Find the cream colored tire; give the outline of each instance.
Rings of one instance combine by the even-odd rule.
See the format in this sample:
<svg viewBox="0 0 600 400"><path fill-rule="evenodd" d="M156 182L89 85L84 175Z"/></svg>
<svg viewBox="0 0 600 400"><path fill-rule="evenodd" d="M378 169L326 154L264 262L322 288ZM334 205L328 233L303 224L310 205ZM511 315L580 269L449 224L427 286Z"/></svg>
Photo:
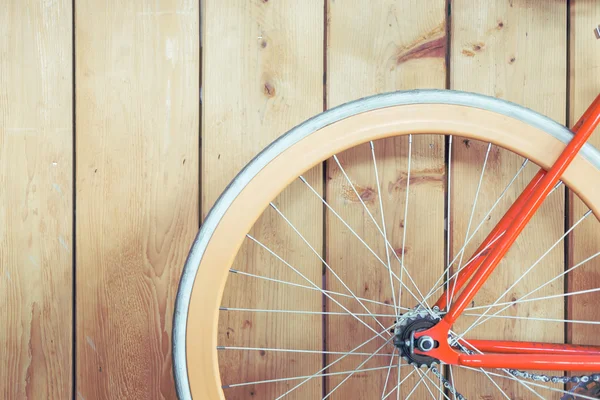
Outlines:
<svg viewBox="0 0 600 400"><path fill-rule="evenodd" d="M545 168L550 167L573 135L567 128L533 111L509 102L476 94L451 91L419 90L378 95L348 103L320 114L286 133L265 149L244 168L230 184L212 208L191 248L180 283L175 310L173 337L174 370L178 396L182 399L212 400L225 398L221 386L217 356L217 332L219 308L229 269L247 233L269 203L291 182L305 171L334 155L359 144L387 137L411 134L415 135L435 133L460 136L491 143L515 152ZM565 173L562 179L593 211L596 216L600 216L600 152L587 144Z"/></svg>

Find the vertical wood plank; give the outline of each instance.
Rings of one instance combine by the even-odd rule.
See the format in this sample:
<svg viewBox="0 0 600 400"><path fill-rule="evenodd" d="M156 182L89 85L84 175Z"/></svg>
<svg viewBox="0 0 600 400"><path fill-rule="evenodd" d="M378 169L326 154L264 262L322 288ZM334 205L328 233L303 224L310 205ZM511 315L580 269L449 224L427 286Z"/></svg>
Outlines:
<svg viewBox="0 0 600 400"><path fill-rule="evenodd" d="M570 92L569 123L571 127L578 119L600 91L600 83L597 72L600 67L600 53L597 49L600 41L593 35L593 30L600 22L600 3L593 1L576 0L570 2L570 29L569 33L570 47ZM600 222L592 215L574 230L571 236L569 252L569 268L577 264L600 251ZM600 301L600 296L596 293L569 297L567 319L600 321L600 313L597 306ZM600 258L595 258L567 275L569 291L578 291L600 287L600 278L597 272L600 267ZM596 329L592 329L593 325L569 324L567 332L569 343L600 344ZM576 196L570 196L570 223L576 222L589 209ZM600 137L597 130L589 140L596 148L600 148Z"/></svg>
<svg viewBox="0 0 600 400"><path fill-rule="evenodd" d="M0 310L0 397L7 399L41 398L70 398L72 390L72 147L72 2L61 0L49 3L16 0L4 2L0 10Z"/></svg>
<svg viewBox="0 0 600 400"><path fill-rule="evenodd" d="M509 100L538 111L561 123L565 123L566 69L566 2L522 0L498 1L475 4L469 1L457 0L452 2L451 87L455 89L477 92ZM562 188L549 197L498 268L474 300L475 305L491 304L564 233L564 193ZM452 251L456 254L463 245L487 145L455 137L453 149L453 177L452 210L453 236ZM494 339L563 342L564 330L563 324L514 320L492 319L469 333L467 337ZM490 154L472 226L476 227L524 161L521 157L494 147ZM564 247L558 246L508 294L507 298L518 298L561 272L564 267ZM535 173L538 168L530 164L512 187L506 197L467 248L466 256L470 255ZM476 396L498 398L503 396L483 374L454 369L455 380L460 383L459 391L468 398ZM550 318L563 318L564 307L562 299L544 301L543 312L533 302L521 304L502 315L539 316ZM498 378L497 382L510 398L528 398L533 395L522 385ZM559 281L538 292L539 296L562 293L564 282ZM460 332L474 322L474 318L460 317L455 329ZM551 398L552 394L542 390L543 397Z"/></svg>
<svg viewBox="0 0 600 400"><path fill-rule="evenodd" d="M249 160L273 140L297 124L323 111L323 29L324 5L322 0L303 2L282 2L261 0L243 1L225 1L209 0L204 3L203 52L202 208L204 216L226 186ZM320 316L306 316L233 312L220 314L219 344L225 346L247 346L277 348L322 350L322 324ZM322 359L320 355L226 350L219 353L222 382L226 384L313 374L321 368ZM263 281L238 274L230 274L221 305L228 307L261 308L320 311L322 304L320 293ZM318 259L273 209L268 208L250 233L316 283L321 285L322 267ZM277 198L274 202L320 254L322 250L322 203L301 182L296 181ZM247 240L238 255L233 268L241 271L307 285L273 256ZM293 382L265 384L226 389L227 398L273 399L290 389ZM321 379L314 379L285 398L321 398ZM318 167L305 174L306 178L317 191L322 191L322 168Z"/></svg>
<svg viewBox="0 0 600 400"><path fill-rule="evenodd" d="M172 310L181 269L198 226L199 100L199 7L197 1L171 0L124 2L113 0L102 2L84 0L76 3L76 65L77 227L77 398L94 399L119 399L130 398L159 399L175 397L171 357Z"/></svg>
<svg viewBox="0 0 600 400"><path fill-rule="evenodd" d="M327 51L327 106L332 107L351 100L378 93L419 88L444 88L446 80L446 1L422 2L386 1L374 5L368 1L341 2L328 0ZM444 137L417 137L413 140L408 220L404 220L407 173L408 137L379 141L374 144L380 182L376 181L370 145L364 145L339 154L339 160L377 222L381 225L378 190L380 186L388 239L399 256L404 248L406 267L421 290L427 292L444 269L444 204L445 190ZM327 254L330 265L357 296L392 303L392 292L388 271L353 235L332 212L327 212ZM383 260L387 260L384 240L334 160L328 162L327 198L329 203ZM331 351L349 351L373 336L372 332L347 316L329 316L327 326L326 348ZM384 391L387 370L355 374L336 390L333 398L374 398ZM331 372L355 369L366 357L347 357L332 368ZM331 274L327 274L327 289L346 293L344 286ZM389 366L390 357L375 357L361 368ZM363 309L355 300L341 302L353 312L364 313ZM333 376L327 379L327 390L335 388L345 377ZM402 306L415 307L416 301L403 290ZM373 352L383 344L377 339L359 351ZM400 398L406 397L417 380L409 378ZM389 308L365 303L371 312L390 312ZM395 370L390 376L386 393L396 386L397 378ZM416 398L424 398L430 394L422 387L412 395ZM400 276L400 264L392 254L392 269ZM371 319L364 319L377 332L383 329ZM328 301L328 311L342 311L338 305ZM395 322L389 318L380 318L383 325L388 326ZM390 355L394 347L390 344L380 351ZM415 294L415 289L404 276L404 280ZM394 293L398 293L398 285L395 281ZM402 243L406 228L406 244Z"/></svg>

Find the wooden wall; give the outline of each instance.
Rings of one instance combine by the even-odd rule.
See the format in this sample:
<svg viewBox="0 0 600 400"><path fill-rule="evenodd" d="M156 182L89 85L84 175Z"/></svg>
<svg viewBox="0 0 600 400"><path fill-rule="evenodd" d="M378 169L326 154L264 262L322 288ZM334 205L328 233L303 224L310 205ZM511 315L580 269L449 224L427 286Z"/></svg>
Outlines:
<svg viewBox="0 0 600 400"><path fill-rule="evenodd" d="M528 107L564 124L567 100L567 3L558 1L512 1L497 5L488 2L477 8L470 7L471 2L458 0L452 3L453 34L452 39L450 87L455 89L481 93L506 99ZM536 217L521 235L504 262L511 263L496 270L492 279L498 279L501 284L489 286L474 298L475 305L492 303L550 247L564 233L564 191L562 187L550 196L539 211L540 217ZM462 247L487 146L459 140L453 154L456 167L453 176L453 186L458 189L452 193L454 232L452 248L456 252ZM564 342L564 333L561 323L551 326L546 322L517 321L496 319L472 331L473 337L492 339L530 340L544 342ZM492 149L486 166L487 178L482 183L481 193L488 193L491 198L480 198L477 204L474 221L481 221L505 186L507 177L513 176L523 162L522 158L504 150ZM521 284L513 289L510 295L518 298L564 270L564 248L559 246L545 258L541 266L531 271ZM454 378L459 381L466 378L474 384L462 390L467 398L474 398L478 395L495 397L500 395L487 377L478 372L454 369ZM539 169L534 165L528 165L522 176L512 187L501 207L507 208ZM513 398L526 398L533 395L521 384L500 379L494 379ZM553 311L544 314L549 318L564 318L564 300L558 297L543 304ZM468 247L467 254L472 254L488 232L483 228ZM535 315L535 302L520 304L519 315ZM540 296L563 293L563 285L560 279L556 285L540 292ZM456 325L459 331L467 327L471 321L465 320ZM493 221L488 222L492 227L502 214L496 214ZM550 394L542 390L540 394L546 397Z"/></svg>
<svg viewBox="0 0 600 400"><path fill-rule="evenodd" d="M74 252L73 151L73 81L72 12L71 3L65 0L55 2L51 7L37 1L11 1L0 9L0 350L0 397L8 399L41 398L67 398L72 394L73 372L73 294Z"/></svg>
<svg viewBox="0 0 600 400"><path fill-rule="evenodd" d="M369 0L345 2L329 0L328 5L326 106L330 108L358 98L384 92L422 88L446 88L447 13L445 0L420 2L388 1L375 8ZM409 218L405 219L405 210L408 146L407 138L393 138L375 143L374 148L378 176L383 183L377 181L370 146L366 144L339 154L340 162L361 192L373 216L381 224L380 203L374 200L381 196L386 223L385 234L401 256L404 247L406 263L427 262L433 267L414 277L420 287L431 287L444 269L444 147L443 137L415 137L411 150L415 161L427 159L427 164L414 165L411 182L427 175L428 185L413 185L408 207L418 199L424 207L411 207ZM336 216L328 211L326 221L328 228L327 255L343 280L354 292L369 297L392 300L389 273L379 265L369 268L374 263L372 254L360 250L362 246ZM381 257L387 254L381 234L369 218L364 218L363 205L354 197L342 195L348 184L336 163L328 162L327 200ZM348 318L344 316L330 316L327 325L327 346L332 351L346 351L372 337L372 331L364 328L348 329ZM378 395L384 386L387 374L377 373L369 376L369 384L365 385L365 375L355 374L338 389L334 398L372 398L374 390ZM349 357L332 367L331 372L353 370L360 361ZM329 291L345 292L343 286L329 274L327 281ZM343 381L344 375L330 377L326 382L328 392ZM365 367L387 366L389 361L385 358L369 363ZM404 229L407 233L406 243L430 243L431 248L404 245ZM392 389L397 377L395 371L389 378L388 392ZM413 394L419 399L429 394L422 388ZM381 343L373 343L365 351L375 352ZM404 290L403 304L413 299ZM342 311L329 301L328 308L332 311ZM361 267L340 269L340 265L355 265ZM418 380L416 376L405 383L414 385ZM380 326L372 324L373 330L382 331ZM373 191L372 197L364 193L369 190ZM401 398L410 394L406 389ZM418 223L424 229L415 229ZM388 188L395 183L394 191ZM395 297L399 290L396 283Z"/></svg>
<svg viewBox="0 0 600 400"><path fill-rule="evenodd" d="M8 0L0 9L0 311L0 397L8 399L169 399L175 397L171 367L172 309L181 268L199 224L224 187L253 155L286 130L327 108L370 94L413 88L448 88L477 92L507 99L534 109L564 124L573 124L599 89L600 50L591 30L600 22L600 4L594 0L500 0L488 2L433 0L309 0L304 2L265 0L199 0L65 1ZM313 243L325 243L329 248L315 247L329 257L344 258L343 228L329 212L323 217L320 203L297 182L274 202ZM586 209L560 189L543 209L547 225L531 227L520 240L519 247L543 246L535 230L550 231L558 235L565 229L564 214L575 222ZM420 165L433 183L419 188L410 198L424 198L443 216L444 143L430 143L425 139L413 142L414 154L429 152L432 165ZM600 248L597 221L588 220L575 237L576 246L550 254L555 266L573 265ZM391 180L405 169L406 142L392 140L375 150L386 162L379 166L382 180ZM481 162L486 149L459 142L452 185L473 182L473 172L458 166ZM317 190L335 191L342 182L335 164L312 169L305 177ZM465 232L473 186L451 199L457 232ZM538 331L530 339L557 341L596 337L590 329ZM333 317L324 328L319 320L308 318L297 336L283 337L281 346L317 329L329 335L341 326ZM597 284L597 262L565 282L575 291ZM566 311L576 319L592 319L600 316L584 297L568 302ZM231 280L225 299L240 301L239 290L251 290L256 305L267 296L265 290ZM489 166L501 174L513 171L520 160L498 151ZM270 210L252 234L269 242L271 229L281 223ZM266 255L245 247L245 268L272 267ZM305 357L299 365L272 366L290 373L321 365L321 358ZM302 300L306 308L321 308L320 297L303 299L300 292L289 291L288 307ZM341 155L342 163L372 156L367 146ZM349 396L368 389L358 379L350 381L338 395ZM443 244L443 225L426 222L429 236ZM414 248L410 256L444 260L445 255ZM286 323L283 317L254 322L270 330ZM364 187L374 186L372 171L356 171ZM372 275L352 284L376 285L388 277ZM399 209L388 220L414 225L417 215L406 221ZM321 382L303 388L305 397L322 392ZM224 357L222 362L252 365L258 360ZM388 210L405 193L401 190L386 200ZM523 388L502 384L515 396L524 396ZM404 231L389 225L390 238L399 239ZM452 240L452 252L461 247L461 233ZM494 331L504 334L508 326L498 321ZM425 283L435 277L423 274L415 278ZM523 252L512 257L529 260L533 255ZM565 314L560 301L555 308L557 317ZM281 243L269 243L284 252L287 247ZM333 378L324 385L335 385L340 379ZM335 347L338 335L327 339ZM299 240L292 233L284 242ZM525 334L511 324L515 335ZM357 330L353 342L365 333ZM249 368L244 380L256 372Z"/></svg>

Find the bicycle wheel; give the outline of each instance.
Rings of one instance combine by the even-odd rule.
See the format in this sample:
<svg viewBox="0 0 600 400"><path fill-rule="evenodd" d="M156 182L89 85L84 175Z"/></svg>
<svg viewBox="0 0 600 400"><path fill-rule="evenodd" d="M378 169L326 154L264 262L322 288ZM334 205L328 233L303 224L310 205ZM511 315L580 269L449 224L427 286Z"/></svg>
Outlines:
<svg viewBox="0 0 600 400"><path fill-rule="evenodd" d="M491 228L484 222L496 213L502 214L503 204L509 205L510 186L533 164L545 169L550 167L573 135L568 129L526 108L486 96L450 91L420 90L374 96L343 105L318 115L288 132L270 145L245 167L222 194L207 217L191 249L180 283L174 319L173 344L174 366L178 395L182 398L221 399L228 396L227 390L245 388L229 398L256 398L256 385L275 385L272 390L259 392L271 398L286 396L298 398L339 396L347 377L372 371L387 386L387 396L409 395L410 389L427 377L431 360L414 360L388 337L399 340L395 332L382 340L383 332L436 316L421 317L432 310L426 299L439 293L456 269L464 268L461 254L468 260L468 242L474 239L479 228ZM356 351L359 341L339 350L323 347L312 352L327 361L318 361L320 369L299 369L296 377L262 376L254 370L255 382L229 382L221 380L219 352L224 350L280 354L292 349L275 348L264 339L276 336L263 332L262 346L248 334L246 343L228 347L218 342L220 315L236 313L288 314L290 319L285 323L293 332L301 314L327 318L347 317L345 336L353 337L352 331L359 328L371 335L369 351ZM308 194L323 204L328 222L337 221L347 232L343 236L362 244L371 261L360 266L371 270L377 267L390 277L390 288L377 288L380 298L356 295L357 289L345 284L344 278L359 271L356 265L337 265L331 255L324 256L294 225L273 199L299 177ZM428 165L425 159L433 157L450 171L475 171L470 187L477 189L471 206L484 207L481 190L486 164L501 151L516 154L515 175L498 181L492 186L500 189L489 196L491 208L480 223L474 210L467 221L449 223L445 168L439 188L446 194L423 212L409 206L411 164ZM405 178L397 182L398 193L385 201L404 200L399 206L401 251L388 243L382 203L374 200L368 206L364 193L357 190L356 180L343 155L360 146L370 146L373 160L358 160L371 163L372 172L377 173L376 147L385 149L390 138L395 138L400 150L392 157L404 165ZM382 235L382 244L374 251L343 217L302 174L327 159L334 169L332 178L344 183L345 196L357 196L347 211L360 210L360 217ZM220 303L229 277L240 273L246 279L263 280L312 292L317 296L310 300L311 310L281 309L285 292L274 290L267 296L271 303L262 298L258 307L243 302L243 308ZM415 218L437 218L442 229L433 241L425 231L420 237L424 243L418 252L425 259L433 246L447 256L428 286L419 288L420 282L402 282L398 275L410 276L410 265L404 264L407 224ZM295 239L286 241L300 247L324 267L329 281L337 284L323 288L322 283L309 279L277 252L249 233L264 212L279 220L288 233L269 232L270 237L295 235ZM600 152L587 144L562 177L562 181L591 209L585 216L600 214ZM261 257L270 257L300 280L284 281L276 277L230 269L243 243L261 252ZM464 146L482 146L485 155L477 167L467 163L452 166L452 156L443 154L449 137L459 138ZM486 295L503 294L494 303L469 309L476 319L483 308L495 307L491 315L502 318L501 310L512 306L503 298L528 268L515 273L513 282L487 282L493 288ZM314 393L303 392L296 387L307 379L302 377L337 378L313 389ZM395 356L399 366L425 365L424 370L406 369L406 389L390 382L400 382L400 374L389 375L396 363ZM327 363L360 356L348 371L339 371ZM460 226L465 240L456 252L450 244L453 233ZM510 379L503 371L486 371L485 376L496 388L495 375ZM545 384L550 397L565 392L560 385ZM561 330L574 320L546 318ZM368 193L374 199L382 198L381 179L377 176L377 188ZM469 320L456 335L478 332ZM431 150L413 154L413 138ZM537 299L556 298L563 302L573 294L565 291L561 295L543 296ZM552 251L566 235L546 240ZM385 363L373 368L367 361L386 358ZM230 371L250 365L230 363L225 366ZM315 330L313 343L320 343L323 330ZM538 323L544 319L524 316L524 322ZM560 281L540 284L537 288L564 284ZM528 382L525 390L536 391L536 382ZM448 379L457 391L461 391L460 382ZM371 398L385 398L386 387L380 392ZM298 338L288 333L288 345ZM328 304L323 312L319 298ZM352 305L340 302L342 298L353 301ZM295 346L295 351L312 351ZM498 388L497 396L501 396L504 389ZM533 303L529 297L521 302ZM372 357L382 351L383 357Z"/></svg>

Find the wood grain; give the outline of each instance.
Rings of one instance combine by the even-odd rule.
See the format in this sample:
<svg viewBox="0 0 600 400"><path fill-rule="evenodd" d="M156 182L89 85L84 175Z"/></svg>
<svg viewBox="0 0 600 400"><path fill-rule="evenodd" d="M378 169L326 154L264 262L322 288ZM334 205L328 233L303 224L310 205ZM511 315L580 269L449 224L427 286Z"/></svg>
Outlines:
<svg viewBox="0 0 600 400"><path fill-rule="evenodd" d="M445 88L446 22L444 1L421 2L385 1L375 7L368 1L339 2L328 1L327 58L327 106L331 107L362 97L383 92L421 88ZM440 136L421 136L414 139L412 150L411 186L409 200L409 219L405 220L404 209L406 193L408 146L408 137L377 141L374 145L379 179L377 183L371 150L368 144L349 150L339 155L340 162L376 221L381 227L380 192L386 223L387 237L398 255L402 256L403 246L409 272L421 290L427 292L443 270L444 252L444 138ZM327 256L332 268L357 296L393 303L391 284L388 271L354 236L332 212L327 212ZM328 160L327 195L329 203L383 261L388 261L383 238L334 160ZM330 351L348 351L373 336L373 332L346 316L332 316L328 319L326 342ZM384 390L387 370L355 374L336 390L333 398L371 398ZM354 370L366 357L348 357L332 367L332 371ZM327 285L330 290L345 292L344 287L331 273L327 275ZM388 357L375 357L362 367L388 366L390 361ZM365 311L355 300L341 302L352 311L359 313ZM343 380L345 376L333 376L327 380L327 389L331 390ZM401 305L411 307L417 303L404 289ZM390 312L390 308L364 303L374 313ZM383 344L377 339L360 351L373 352ZM390 376L386 393L396 386L397 378L395 370ZM406 396L417 381L409 378L401 397ZM391 253L392 269L400 276L399 262ZM417 399L430 395L423 387L413 394ZM382 327L370 319L365 319L374 330L381 331ZM342 311L340 307L328 300L328 310ZM393 323L392 318L380 318L382 324L387 327ZM394 349L390 343L380 352L390 354ZM398 297L399 284L394 281L394 293ZM417 292L404 276L404 280L412 291ZM402 243L406 228L406 244Z"/></svg>
<svg viewBox="0 0 600 400"><path fill-rule="evenodd" d="M323 110L323 75L326 71L328 108L369 94L419 87L445 87L445 0L417 1L384 0L376 6L365 0L320 0L284 3L266 0L204 1L204 62L199 65L199 0L76 2L76 17L69 1L42 2L9 0L0 11L0 306L0 394L1 398L62 399L174 398L171 358L171 312L181 269L198 225L200 203L204 217L222 190L248 160L285 130ZM528 106L564 123L565 98L569 97L569 124L573 124L599 90L597 75L600 60L593 29L600 21L600 8L595 0L571 0L567 16L566 2L534 0L495 1L484 4L452 0L451 88L490 94ZM407 227L406 263L422 291L438 276L443 260L443 142L420 136L413 144L413 175L410 202L418 205L404 222L407 138L375 142L388 236L399 253L403 250L403 229ZM323 334L329 350L347 350L373 334L346 317L329 317L324 332L320 316L293 317L222 313L219 344L321 349ZM392 302L388 274L331 212L327 212L326 258L358 295ZM225 352L219 355L224 382L312 374L322 367L321 356ZM492 279L506 286L562 233L563 191L558 191L549 200ZM265 306L318 311L322 305L321 295L233 274L222 304L245 307ZM461 247L485 146L455 137L453 181L453 252ZM251 233L318 284L322 282L322 264L273 209L269 208ZM333 161L328 162L326 192L329 202L384 260L386 254L380 236ZM322 204L301 182L295 182L275 202L320 254L324 254ZM566 338L560 325L497 322L489 321L473 337L497 337L599 344L596 332L586 325L567 326ZM379 202L369 146L340 154L340 160L379 223ZM494 148L475 220L481 218L522 162L520 158ZM246 243L234 268L301 284L307 284L260 247ZM591 216L570 236L568 267L600 251L598 221ZM353 376L331 398L368 398L380 395L386 372L370 372ZM599 320L597 295L571 297L565 310L561 301L543 303L556 311L543 317ZM564 268L561 246L516 290L518 296ZM455 371L459 390L469 398L478 396L501 397L487 379ZM599 286L600 257L568 276L567 286L571 292ZM230 398L274 398L290 385L256 385L226 392ZM313 398L334 387L342 377L314 380L288 398ZM76 157L77 242L73 230L73 99L76 95ZM498 209L505 209L534 173L531 165ZM204 104L202 133L203 151L199 151L199 72L202 66ZM570 198L569 219L572 224L588 209L576 198ZM323 187L320 167L304 175L320 194ZM529 392L519 386L501 385L512 398L529 398ZM76 392L72 393L73 328L76 335ZM570 44L570 93L566 94L566 38ZM477 306L495 299L499 292L489 289L476 299ZM363 358L355 356L330 371L354 368ZM524 305L509 315L541 315L538 310ZM344 292L328 273L327 288ZM199 201L199 155L202 159L202 196ZM562 281L539 295L561 292ZM341 303L360 313L362 308L344 298ZM73 88L73 50L76 54L76 94ZM388 365L383 357L364 366ZM500 212L484 225L484 232L496 222ZM72 326L74 300L77 306L77 326ZM412 398L428 398L427 391L418 391ZM77 275L76 298L73 294L74 267ZM435 211L426 217L418 213L426 208ZM589 141L600 148L598 133ZM406 292L402 303L415 302ZM368 306L374 313L390 309ZM426 229L411 229L425 220ZM439 251L425 251L422 242ZM330 312L341 308L327 302ZM325 49L327 71L322 70Z"/></svg>
<svg viewBox="0 0 600 400"><path fill-rule="evenodd" d="M202 194L202 208L204 216L225 187L247 162L273 140L297 124L323 111L323 1L297 2L279 2L259 0L226 2L211 0L204 3L203 63ZM320 316L306 316L236 312L231 311L220 314L219 345L321 350L322 324ZM321 368L321 355L227 350L219 353L222 382L226 384L313 374ZM321 311L321 293L239 275L231 274L221 304L228 307L261 308ZM269 207L251 231L252 236L271 249L317 284L321 286L322 268L318 258L275 211ZM302 234L318 253L322 253L322 203L301 182L296 181L273 202ZM308 284L260 246L247 240L237 257L233 269L303 284ZM225 394L228 398L272 399L291 388L291 382L275 384L265 384L226 389ZM319 397L321 393L321 379L314 379L287 397L300 399ZM304 175L316 191L322 192L322 168L318 167Z"/></svg>
<svg viewBox="0 0 600 400"><path fill-rule="evenodd" d="M5 1L0 10L0 310L0 397L5 399L70 398L72 390L72 201L72 137L72 16L71 1L60 1L49 3L30 1Z"/></svg>
<svg viewBox="0 0 600 400"><path fill-rule="evenodd" d="M172 313L179 276L190 245L198 229L199 97L199 12L197 3L183 0L162 0L154 2L86 1L77 2L75 21L76 34L77 224L77 377L76 398L81 399L162 399L175 397L172 373L171 348Z"/></svg>
<svg viewBox="0 0 600 400"><path fill-rule="evenodd" d="M501 1L485 3L476 9L471 2L459 0L452 3L451 88L482 93L510 100L540 112L561 123L565 123L566 65L566 4L562 2L528 1ZM475 305L485 305L493 302L563 234L564 197L562 188L551 195L520 237L504 260L474 300ZM463 245L487 145L455 137L453 148L452 211L453 236L452 251L456 254ZM483 339L527 340L563 342L563 325L558 323L497 319L492 319L469 333L467 337ZM476 227L523 162L521 157L495 147L491 150L473 222ZM510 298L518 298L561 272L564 267L563 246L559 246L506 295ZM466 255L470 255L535 173L538 167L529 164L499 206L467 248ZM459 390L467 397L498 398L502 395L483 374L454 369L454 376L460 384ZM557 298L536 306L535 302L525 303L501 315L540 316L551 318L563 318L563 299ZM533 395L521 385L497 378L497 382L510 398L528 398ZM562 293L564 283L560 280L536 293L540 296ZM455 326L459 333L473 322L474 318L461 317ZM540 394L549 398L553 395L549 392L541 389Z"/></svg>
<svg viewBox="0 0 600 400"><path fill-rule="evenodd" d="M570 7L570 30L569 34L570 46L570 64L569 123L572 127L600 91L600 84L597 71L600 67L600 51L591 51L593 45L597 47L599 41L593 33L593 28L600 22L600 4L593 1L572 1ZM569 258L569 268L577 264L600 251L600 222L592 215L573 231L570 239ZM567 319L595 321L600 320L600 312L597 306L600 302L598 292L569 297ZM569 291L577 291L600 287L600 277L598 273L600 266L600 258L595 258L567 275L567 279ZM568 324L567 339L570 343L600 344L594 325ZM576 196L570 196L569 220L574 223L589 209ZM588 141L596 147L600 149L600 138L598 129Z"/></svg>

